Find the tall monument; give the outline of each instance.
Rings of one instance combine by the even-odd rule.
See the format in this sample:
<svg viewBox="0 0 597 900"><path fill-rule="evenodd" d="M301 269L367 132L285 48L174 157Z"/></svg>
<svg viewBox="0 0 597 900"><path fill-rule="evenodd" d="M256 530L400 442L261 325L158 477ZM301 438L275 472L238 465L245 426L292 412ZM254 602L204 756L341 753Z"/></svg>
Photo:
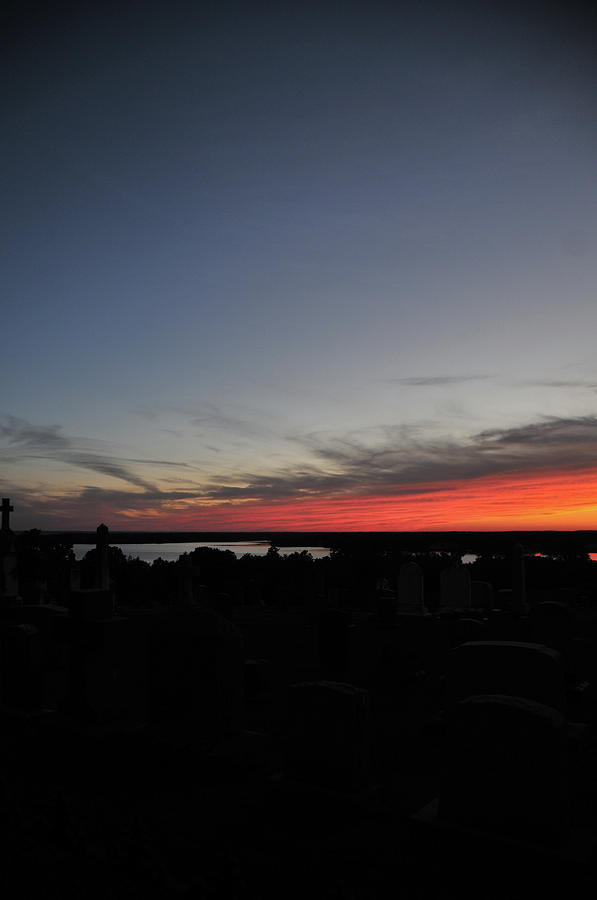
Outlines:
<svg viewBox="0 0 597 900"><path fill-rule="evenodd" d="M2 498L1 507L0 548L0 606L5 607L22 606L22 601L19 595L18 582L18 564L14 534L10 528L10 514L14 509L10 502L9 498Z"/></svg>

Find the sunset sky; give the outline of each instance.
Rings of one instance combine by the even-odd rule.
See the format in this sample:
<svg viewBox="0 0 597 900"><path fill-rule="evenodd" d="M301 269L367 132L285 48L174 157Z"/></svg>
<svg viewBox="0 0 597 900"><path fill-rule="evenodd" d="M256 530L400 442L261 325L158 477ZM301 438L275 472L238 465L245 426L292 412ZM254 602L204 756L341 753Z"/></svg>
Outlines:
<svg viewBox="0 0 597 900"><path fill-rule="evenodd" d="M273 4L124 2L119 4L53 5L15 4L3 37L2 266L1 492L14 504L13 528L80 528L208 530L472 530L597 528L597 71L594 23L574 4L411 3Z"/></svg>

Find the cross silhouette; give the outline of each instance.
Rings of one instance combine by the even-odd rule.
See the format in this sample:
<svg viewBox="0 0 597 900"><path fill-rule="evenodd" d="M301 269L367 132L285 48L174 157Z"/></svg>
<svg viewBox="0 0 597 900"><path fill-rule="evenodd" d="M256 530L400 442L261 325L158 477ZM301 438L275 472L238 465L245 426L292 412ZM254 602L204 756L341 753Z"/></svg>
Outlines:
<svg viewBox="0 0 597 900"><path fill-rule="evenodd" d="M10 503L9 498L2 498L1 511L2 516L1 523L1 527L2 531L9 530L9 522L10 512L14 511L14 507Z"/></svg>

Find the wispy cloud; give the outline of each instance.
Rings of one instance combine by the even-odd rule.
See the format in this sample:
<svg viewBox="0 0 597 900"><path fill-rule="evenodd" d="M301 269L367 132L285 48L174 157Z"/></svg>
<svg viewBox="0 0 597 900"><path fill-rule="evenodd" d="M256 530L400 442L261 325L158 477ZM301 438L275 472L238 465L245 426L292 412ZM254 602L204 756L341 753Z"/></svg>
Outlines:
<svg viewBox="0 0 597 900"><path fill-rule="evenodd" d="M465 374L462 375L413 376L389 379L390 383L414 387L434 387L451 385L474 381L485 380L495 377L487 374Z"/></svg>
<svg viewBox="0 0 597 900"><path fill-rule="evenodd" d="M0 419L0 458L5 464L34 459L60 462L72 466L88 470L121 480L135 487L148 491L154 491L156 487L136 470L138 466L192 468L189 464L166 460L144 459L120 457L106 451L103 442L81 437L70 436L64 433L62 426L58 425L37 426L17 417L8 415Z"/></svg>
<svg viewBox="0 0 597 900"><path fill-rule="evenodd" d="M597 382L593 380L588 380L579 379L575 380L530 380L522 382L522 386L539 387L543 387L551 389L563 389L576 388L593 390L597 390Z"/></svg>
<svg viewBox="0 0 597 900"><path fill-rule="evenodd" d="M22 449L32 448L37 449L46 448L50 450L69 447L71 443L70 439L62 433L62 427L58 425L36 426L20 418L10 415L5 415L0 423L0 438L10 447Z"/></svg>
<svg viewBox="0 0 597 900"><path fill-rule="evenodd" d="M221 432L228 436L249 437L261 437L275 434L272 424L264 414L262 410L253 410L243 409L241 413L226 410L214 403L205 402L194 410L180 410L192 427L199 430L201 434L216 431Z"/></svg>
<svg viewBox="0 0 597 900"><path fill-rule="evenodd" d="M52 518L81 521L84 514L93 521L106 517L146 517L149 522L171 514L191 516L193 509L203 514L230 505L306 502L370 502L377 498L401 498L449 495L482 478L509 476L530 480L542 475L580 473L597 467L597 415L577 417L547 417L511 428L487 429L462 439L429 437L427 429L392 425L341 436L314 433L292 439L303 447L304 461L298 465L274 466L272 456L256 470L229 470L202 480L184 479L186 473L192 476L196 468L167 460L125 459L89 449L82 450L56 426L36 427L18 420L4 421L1 434L11 454L16 448L32 457L54 459L121 480L126 487L87 485L51 496L42 488L17 491L22 505L43 520ZM171 467L181 475L163 473L167 480L160 480L165 490L149 482L140 472L145 464Z"/></svg>
<svg viewBox="0 0 597 900"><path fill-rule="evenodd" d="M345 495L349 494L404 493L416 488L418 492L430 485L443 484L446 490L454 482L510 473L534 473L539 470L597 467L597 416L575 418L549 418L517 428L486 430L464 440L409 438L398 427L394 437L389 428L385 429L386 439L373 445L347 438L326 440L310 436L306 444L318 460L307 466L282 469L266 474L245 472L237 477L234 485L224 479L207 490L207 496L214 499L235 498L276 499L308 494Z"/></svg>

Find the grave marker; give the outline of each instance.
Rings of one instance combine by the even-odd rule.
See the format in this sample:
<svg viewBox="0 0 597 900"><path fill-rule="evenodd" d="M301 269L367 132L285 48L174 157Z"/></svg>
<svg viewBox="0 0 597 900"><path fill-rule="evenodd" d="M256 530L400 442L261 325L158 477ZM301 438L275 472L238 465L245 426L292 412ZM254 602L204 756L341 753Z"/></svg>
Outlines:
<svg viewBox="0 0 597 900"><path fill-rule="evenodd" d="M96 534L96 553L97 557L96 564L96 588L100 590L109 590L110 584L109 557L109 531L106 525L101 524L97 527Z"/></svg>
<svg viewBox="0 0 597 900"><path fill-rule="evenodd" d="M555 709L527 699L496 695L469 696L450 709L444 757L445 763L439 798L439 819L450 824L539 845L558 846L567 837L569 826L569 806L565 759L565 718Z"/></svg>
<svg viewBox="0 0 597 900"><path fill-rule="evenodd" d="M400 569L398 581L398 599L397 610L399 615L418 616L427 615L427 610L424 603L424 582L421 568L416 562L412 561L403 564Z"/></svg>
<svg viewBox="0 0 597 900"><path fill-rule="evenodd" d="M334 791L355 792L370 786L369 695L367 691L343 683L320 681L295 684L289 689L289 721L285 755L284 776L296 782Z"/></svg>
<svg viewBox="0 0 597 900"><path fill-rule="evenodd" d="M469 569L459 564L454 564L449 567L441 571L440 580L441 607L445 609L463 609L470 608L471 604L471 582Z"/></svg>
<svg viewBox="0 0 597 900"><path fill-rule="evenodd" d="M352 620L351 611L340 609L326 609L320 613L318 621L318 649L320 670L323 677L338 680L342 679L347 673L349 662L349 630Z"/></svg>
<svg viewBox="0 0 597 900"><path fill-rule="evenodd" d="M18 573L18 563L14 535L10 528L10 512L14 509L8 498L2 498L2 524L0 532L0 608L9 608L21 606L22 600L19 594Z"/></svg>
<svg viewBox="0 0 597 900"><path fill-rule="evenodd" d="M568 650L572 635L572 617L569 609L565 604L555 601L546 601L537 605L533 611L531 618L531 629L533 641L540 643L566 654Z"/></svg>
<svg viewBox="0 0 597 900"><path fill-rule="evenodd" d="M491 583L483 581L471 581L471 604L473 608L477 609L492 610L494 605L494 591Z"/></svg>
<svg viewBox="0 0 597 900"><path fill-rule="evenodd" d="M1 531L10 531L10 512L14 511L14 507L10 503L10 498L2 498L1 509Z"/></svg>
<svg viewBox="0 0 597 900"><path fill-rule="evenodd" d="M447 660L446 685L447 702L449 707L469 696L481 694L493 694L520 697L535 701L564 713L566 709L565 680L561 655L555 651L540 644L505 641L477 641L466 643L448 652Z"/></svg>
<svg viewBox="0 0 597 900"><path fill-rule="evenodd" d="M525 615L528 611L526 592L525 563L524 558L524 549L519 542L513 546L511 561L512 577L512 595L513 609L521 615Z"/></svg>
<svg viewBox="0 0 597 900"><path fill-rule="evenodd" d="M0 697L3 705L14 709L31 710L39 708L42 703L42 641L39 629L32 625L5 621L0 627Z"/></svg>

